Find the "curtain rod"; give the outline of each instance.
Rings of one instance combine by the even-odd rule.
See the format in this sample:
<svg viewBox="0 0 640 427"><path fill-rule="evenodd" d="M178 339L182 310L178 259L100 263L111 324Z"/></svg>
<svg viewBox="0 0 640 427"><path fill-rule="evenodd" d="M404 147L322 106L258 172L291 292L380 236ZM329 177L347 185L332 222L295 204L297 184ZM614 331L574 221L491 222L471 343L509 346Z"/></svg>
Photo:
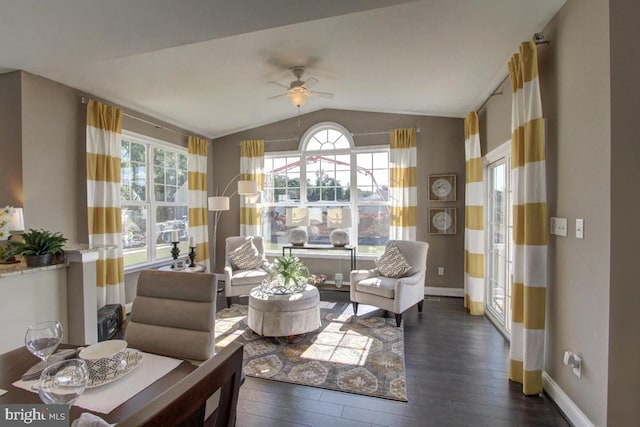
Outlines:
<svg viewBox="0 0 640 427"><path fill-rule="evenodd" d="M374 132L350 133L352 137L364 136L383 135L388 135L392 132L388 131L380 131ZM299 141L301 137L296 137L294 138L288 138L278 139L264 140L265 143L289 142L295 141ZM416 134L421 132L420 128L416 128Z"/></svg>
<svg viewBox="0 0 640 427"><path fill-rule="evenodd" d="M144 123L150 125L155 128L168 131L174 133L178 135L188 137L196 134L187 134L183 132L172 129L150 121L134 115L123 111L122 115ZM87 100L84 96L80 98L82 104L87 104Z"/></svg>
<svg viewBox="0 0 640 427"><path fill-rule="evenodd" d="M503 85L505 81L509 78L509 74L507 73L503 80L499 83L494 91L490 94L476 111L479 112L487 103L493 96L500 95L504 92L502 91L498 92L498 88ZM550 44L550 41L546 39L543 32L539 32L534 34L533 38L534 44L539 45Z"/></svg>

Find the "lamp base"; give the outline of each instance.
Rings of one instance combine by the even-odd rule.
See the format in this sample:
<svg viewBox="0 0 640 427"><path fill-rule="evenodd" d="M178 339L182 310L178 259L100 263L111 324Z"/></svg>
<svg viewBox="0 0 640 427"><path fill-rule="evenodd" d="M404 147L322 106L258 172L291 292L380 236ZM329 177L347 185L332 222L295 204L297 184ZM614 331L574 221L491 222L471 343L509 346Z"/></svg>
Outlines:
<svg viewBox="0 0 640 427"><path fill-rule="evenodd" d="M349 244L349 234L347 231L340 229L335 229L330 233L329 240L331 244L335 247L343 247Z"/></svg>

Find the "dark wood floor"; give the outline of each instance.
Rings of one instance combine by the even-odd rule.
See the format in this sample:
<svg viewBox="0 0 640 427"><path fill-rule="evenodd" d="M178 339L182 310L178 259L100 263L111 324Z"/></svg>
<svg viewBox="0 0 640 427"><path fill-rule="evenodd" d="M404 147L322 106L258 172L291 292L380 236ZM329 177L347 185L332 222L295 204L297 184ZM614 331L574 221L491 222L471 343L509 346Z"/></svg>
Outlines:
<svg viewBox="0 0 640 427"><path fill-rule="evenodd" d="M521 394L521 386L507 380L508 343L486 318L466 315L460 298L435 298L425 300L423 313L419 314L415 307L404 314L408 403L400 402L247 377L240 391L237 426L332 426L570 426L548 396L528 397ZM349 300L348 292L322 292L321 298L328 301ZM358 312L367 315L381 315L381 311L376 311L361 305ZM246 304L246 298L233 301Z"/></svg>

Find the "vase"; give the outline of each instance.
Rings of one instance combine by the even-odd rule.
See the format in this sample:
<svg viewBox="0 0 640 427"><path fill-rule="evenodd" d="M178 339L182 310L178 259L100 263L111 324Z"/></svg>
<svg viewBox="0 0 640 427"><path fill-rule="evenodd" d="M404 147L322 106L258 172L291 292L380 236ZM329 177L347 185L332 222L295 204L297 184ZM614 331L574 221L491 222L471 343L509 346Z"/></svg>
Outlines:
<svg viewBox="0 0 640 427"><path fill-rule="evenodd" d="M53 255L50 253L47 254L39 255L23 255L27 267L42 267L52 265Z"/></svg>

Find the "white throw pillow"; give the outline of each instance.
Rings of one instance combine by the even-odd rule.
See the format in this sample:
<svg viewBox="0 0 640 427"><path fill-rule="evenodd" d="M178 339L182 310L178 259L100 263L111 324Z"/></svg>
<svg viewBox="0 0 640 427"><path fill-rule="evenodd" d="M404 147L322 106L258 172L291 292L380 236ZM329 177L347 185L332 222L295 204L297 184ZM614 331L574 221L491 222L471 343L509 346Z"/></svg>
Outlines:
<svg viewBox="0 0 640 427"><path fill-rule="evenodd" d="M252 237L239 247L232 251L229 255L229 259L234 268L234 269L245 270L255 269L261 267L264 261L265 261L254 244Z"/></svg>
<svg viewBox="0 0 640 427"><path fill-rule="evenodd" d="M399 278L411 270L411 267L406 260L395 243L391 242L387 246L384 253L376 260L376 266L381 275L391 278Z"/></svg>

